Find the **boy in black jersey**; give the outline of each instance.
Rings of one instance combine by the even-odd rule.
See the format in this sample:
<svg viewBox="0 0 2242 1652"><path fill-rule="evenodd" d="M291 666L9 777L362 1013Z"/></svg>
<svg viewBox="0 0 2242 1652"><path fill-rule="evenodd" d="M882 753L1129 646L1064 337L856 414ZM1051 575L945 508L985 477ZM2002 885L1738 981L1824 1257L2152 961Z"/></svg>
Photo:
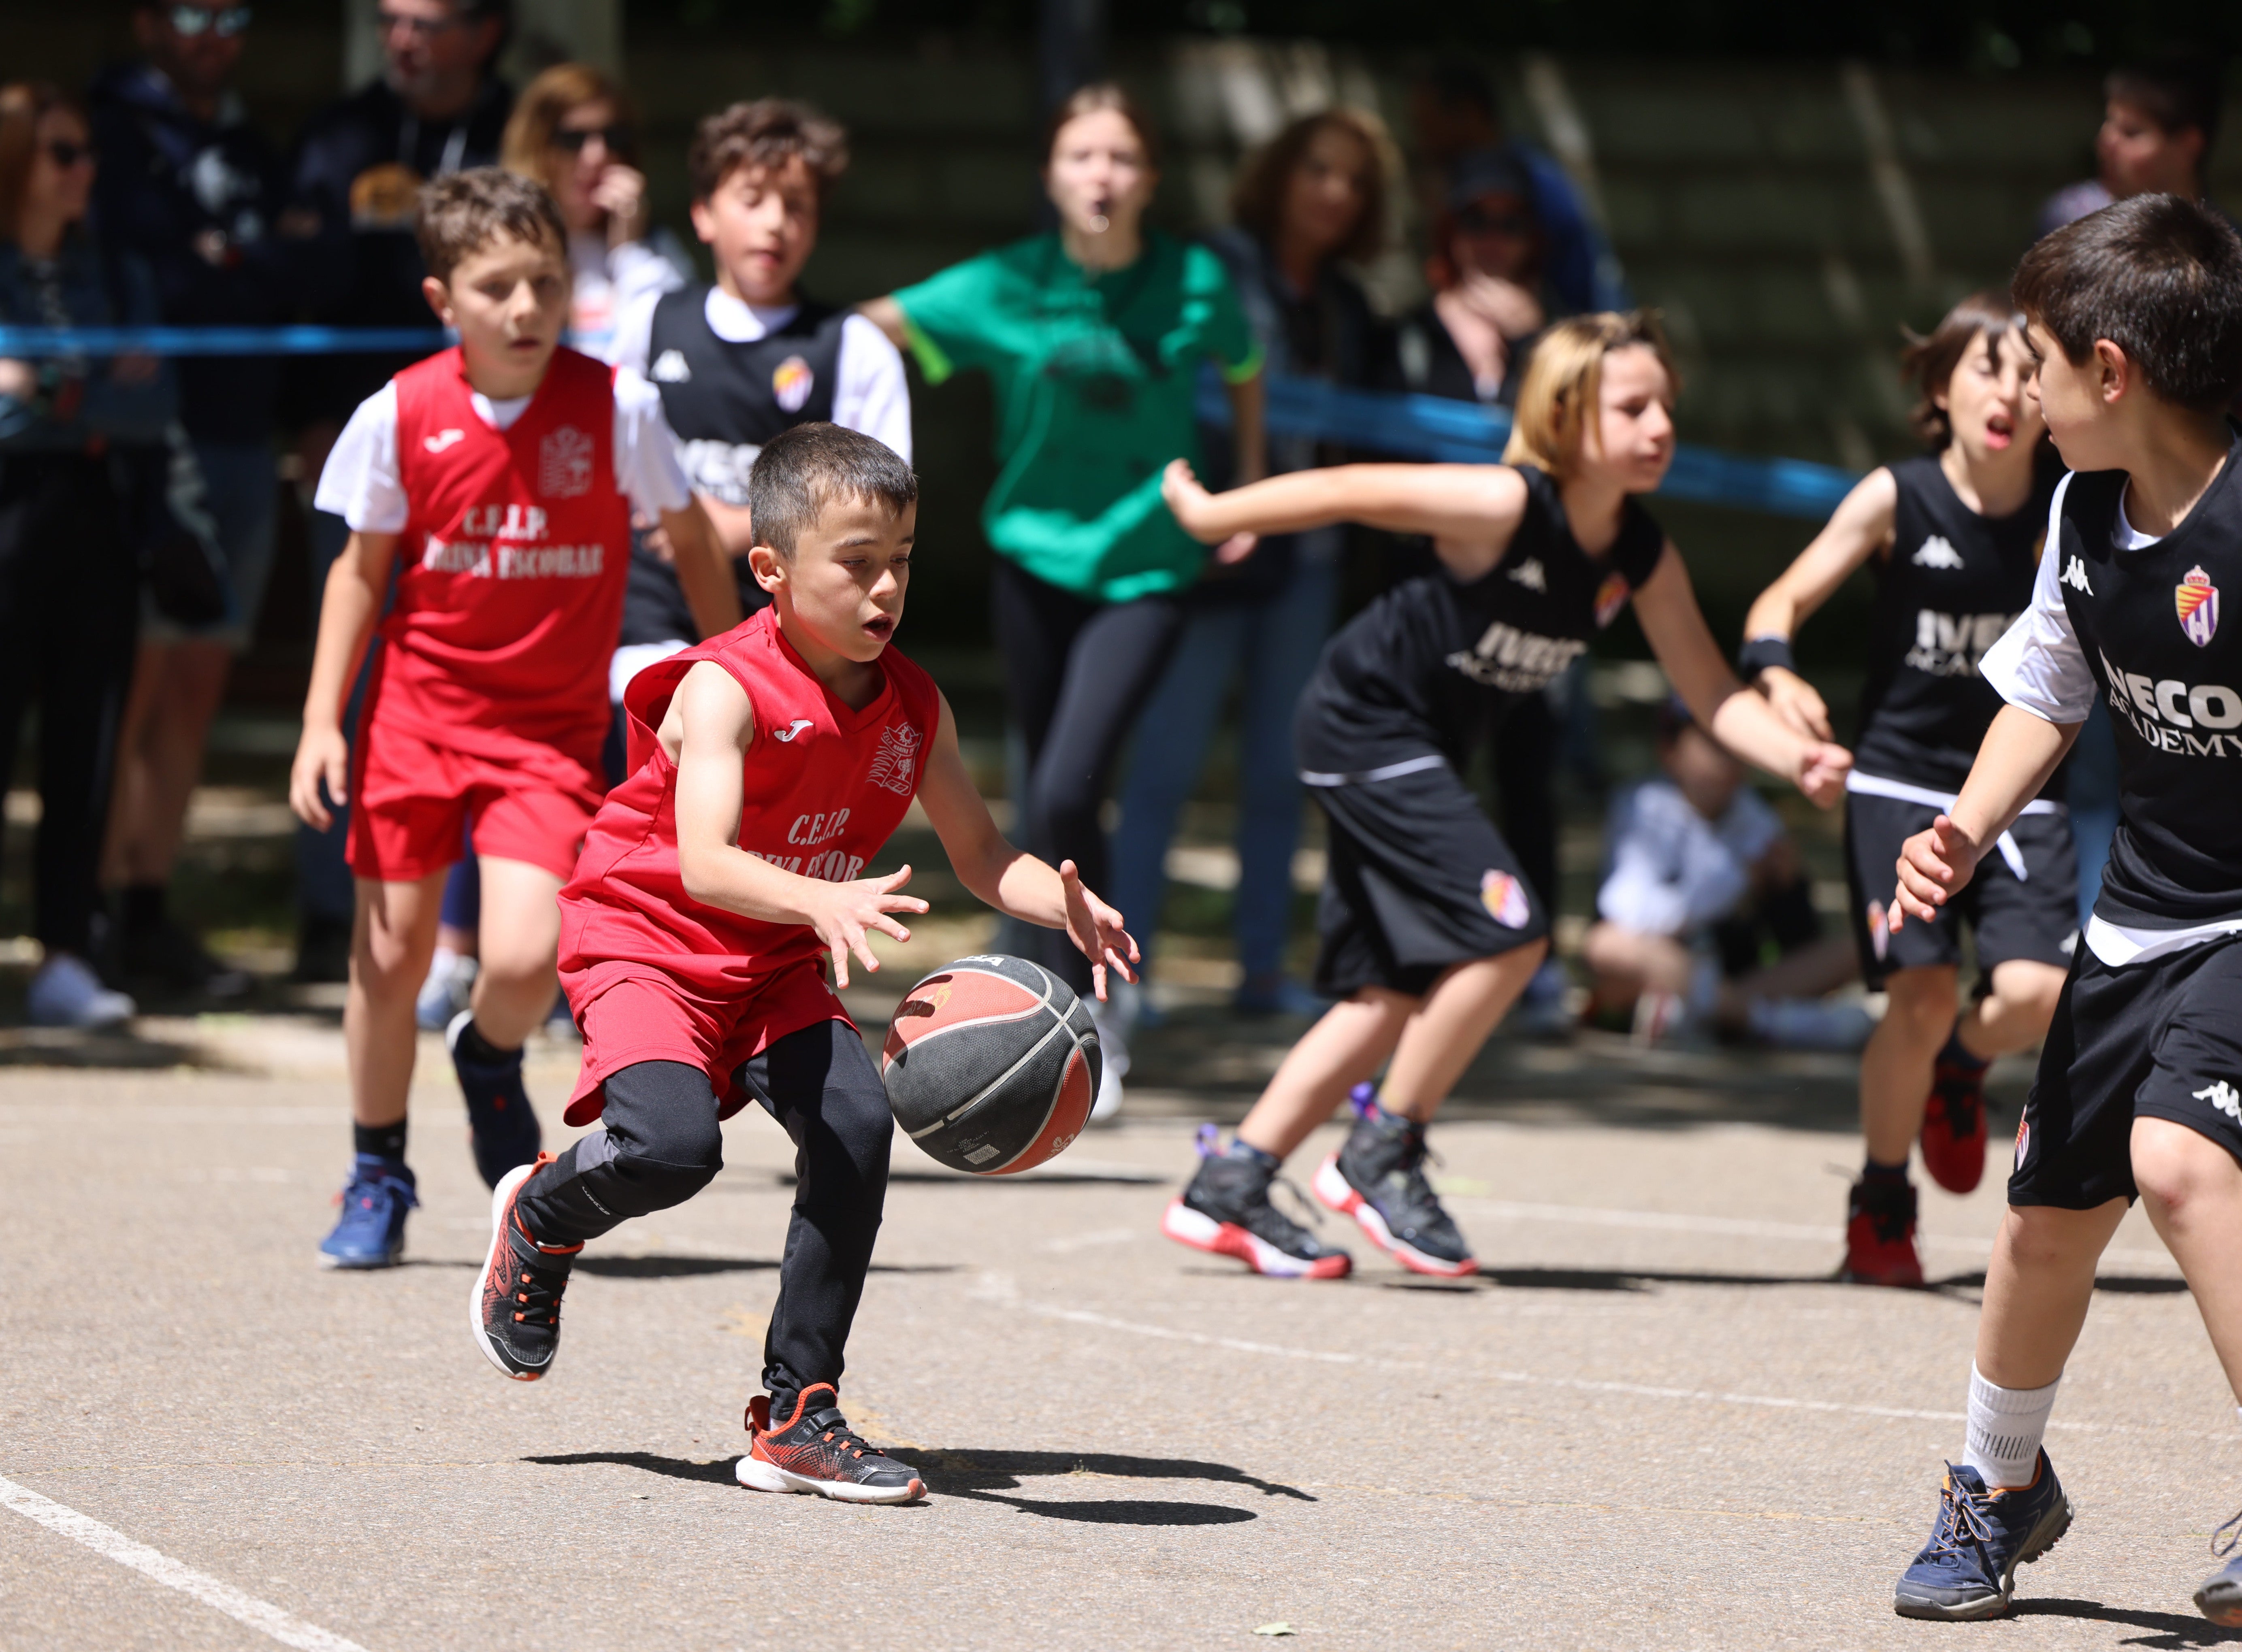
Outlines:
<svg viewBox="0 0 2242 1652"><path fill-rule="evenodd" d="M2242 444L2224 415L2242 381L2242 238L2202 205L2164 195L2138 197L2098 212L2037 245L2018 265L2014 289L2038 364L2036 388L2052 438L2073 472L2057 488L2031 608L1981 662L2004 700L1954 808L1907 841L1900 858L1892 925L1935 923L2060 762L2098 695L2113 711L2120 762L2120 820L2101 891L2059 1000L2019 1132L2008 1212L1988 1266L1961 1465L1949 1467L1933 1536L1896 1586L1896 1609L1906 1616L1974 1619L2007 1609L2017 1565L2044 1552L2066 1531L2072 1513L2041 1443L2058 1381L2091 1301L2097 1259L2137 1194L2185 1276L2232 1390L2242 1392L2242 625L2225 624L2221 598L2242 588ZM2242 1625L2242 1560L2205 1581L2195 1601L2215 1622Z"/></svg>
<svg viewBox="0 0 2242 1652"><path fill-rule="evenodd" d="M1829 737L1828 710L1790 657L1796 629L1864 563L1874 563L1879 582L1853 770L1847 779L1846 846L1855 933L1863 979L1888 994L1889 1009L1863 1054L1860 1095L1866 1163L1849 1199L1844 1277L1856 1282L1914 1287L1924 1283L1916 1241L1916 1193L1907 1178L1910 1144L1920 1135L1925 1169L1943 1188L1966 1193L1981 1179L1985 1154L1984 1073L1992 1058L2038 1043L2052 1014L2076 937L2076 855L2055 779L2000 838L2000 855L1936 923L1890 927L1888 881L1901 844L1952 803L2002 700L1978 674L1978 660L2030 601L2056 468L2042 461L2044 426L2025 388L2032 368L2019 314L2004 292L1968 297L1903 358L1922 395L1914 419L1933 451L1874 471L1855 487L1801 557L1752 605L1741 663L1781 714L1802 732ZM1980 984L1972 1004L1957 1016L1962 923L1971 927Z"/></svg>
<svg viewBox="0 0 2242 1652"><path fill-rule="evenodd" d="M1342 629L1328 646L1295 720L1296 756L1330 822L1330 868L1321 897L1317 990L1340 1000L1292 1050L1225 1152L1212 1153L1163 1219L1167 1236L1267 1273L1329 1279L1352 1266L1273 1208L1268 1192L1279 1164L1359 1085L1368 1091L1348 1142L1316 1174L1315 1193L1412 1271L1446 1277L1472 1273L1477 1264L1423 1176L1426 1125L1547 952L1547 892L1533 889L1461 777L1473 749L1509 705L1544 689L1630 601L1657 656L1700 723L1737 755L1792 780L1824 807L1838 801L1849 757L1841 748L1798 734L1735 681L1702 620L1679 554L1635 497L1656 488L1673 454L1674 375L1662 337L1647 315L1601 314L1568 319L1545 333L1526 374L1505 466L1363 465L1303 472L1210 496L1180 464L1170 467L1166 498L1185 529L1212 545L1238 533L1291 533L1345 520L1432 537L1443 571L1399 585Z"/></svg>

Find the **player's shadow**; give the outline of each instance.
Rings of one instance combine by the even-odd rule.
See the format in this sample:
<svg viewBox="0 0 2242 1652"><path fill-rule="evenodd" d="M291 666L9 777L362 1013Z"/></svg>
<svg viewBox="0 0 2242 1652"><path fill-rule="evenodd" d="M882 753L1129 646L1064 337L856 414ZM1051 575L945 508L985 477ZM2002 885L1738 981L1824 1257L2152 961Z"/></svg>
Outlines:
<svg viewBox="0 0 2242 1652"><path fill-rule="evenodd" d="M2011 1610L2015 1617L2039 1616L2063 1617L2138 1628L2152 1633L2122 1640L2117 1644L2178 1651L2184 1649L2242 1643L2242 1629L2220 1628L2200 1617L2172 1613L2129 1610L2084 1600L2035 1598L2015 1601Z"/></svg>
<svg viewBox="0 0 2242 1652"><path fill-rule="evenodd" d="M1691 1285L1731 1286L1787 1286L1827 1285L1833 1281L1829 1273L1763 1273L1643 1269L1588 1269L1551 1267L1482 1267L1473 1281L1390 1281L1388 1288L1452 1290L1498 1288L1643 1293L1661 1285Z"/></svg>
<svg viewBox="0 0 2242 1652"><path fill-rule="evenodd" d="M721 1485L737 1485L734 1469L736 1454L706 1462L662 1456L643 1452L586 1452L582 1453L527 1456L520 1461L541 1466L561 1467L612 1465L634 1468L668 1478Z"/></svg>
<svg viewBox="0 0 2242 1652"><path fill-rule="evenodd" d="M2184 1279L2175 1276L2142 1275L2097 1275L2093 1289L2102 1293L2155 1295L2187 1293L2189 1287ZM1937 1291L1983 1289L1987 1278L1983 1270L1933 1281L1930 1288Z"/></svg>
<svg viewBox="0 0 2242 1652"><path fill-rule="evenodd" d="M930 1492L964 1500L997 1503L1045 1518L1090 1523L1144 1526L1196 1526L1240 1523L1258 1518L1252 1511L1229 1505L1146 1499L1099 1500L1053 1500L1007 1495L1026 1479L1069 1476L1151 1480L1188 1480L1251 1488L1263 1494L1312 1502L1319 1500L1299 1488L1259 1479L1230 1465L1189 1460L1153 1459L1109 1454L942 1449L903 1452L925 1477Z"/></svg>
<svg viewBox="0 0 2242 1652"><path fill-rule="evenodd" d="M775 1271L781 1265L777 1259L673 1255L658 1253L636 1256L582 1255L574 1265L574 1272L602 1277L634 1279L681 1278L741 1272ZM875 1273L944 1273L960 1271L958 1265L875 1265L869 1271Z"/></svg>

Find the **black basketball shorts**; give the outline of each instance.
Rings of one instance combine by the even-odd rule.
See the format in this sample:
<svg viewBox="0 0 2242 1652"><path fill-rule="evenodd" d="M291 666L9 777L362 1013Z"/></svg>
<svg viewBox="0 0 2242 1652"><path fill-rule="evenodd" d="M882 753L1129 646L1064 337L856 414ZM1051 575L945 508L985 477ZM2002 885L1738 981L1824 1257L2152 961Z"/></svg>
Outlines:
<svg viewBox="0 0 2242 1652"><path fill-rule="evenodd" d="M1460 777L1444 762L1338 784L1310 784L1329 822L1328 869L1319 903L1319 950L1314 986L1327 997L1344 997L1366 986L1379 986L1418 997L1426 993L1443 970L1459 963L1502 954L1545 938L1550 918L1541 893L1529 886L1513 852Z"/></svg>
<svg viewBox="0 0 2242 1652"><path fill-rule="evenodd" d="M1896 970L1958 964L1963 923L1973 930L1980 977L1998 964L2020 959L2067 968L2077 943L2077 856L2067 815L2024 814L2010 829L2026 872L2020 879L1998 847L1989 847L1969 883L1930 925L1910 916L1896 934L1889 930L1887 915L1896 888L1896 863L1907 838L1929 828L1940 810L1928 804L1849 791L1845 799L1845 842L1851 922L1864 983L1874 991Z"/></svg>
<svg viewBox="0 0 2242 1652"><path fill-rule="evenodd" d="M2018 1132L2016 1165L2007 1190L2010 1204L2087 1210L2117 1197L2137 1197L2130 1158L2131 1129L2135 1118L2159 1118L2182 1124L2216 1142L2242 1161L2242 937L2205 942L2157 958L2112 967L2080 945L2049 1031Z"/></svg>

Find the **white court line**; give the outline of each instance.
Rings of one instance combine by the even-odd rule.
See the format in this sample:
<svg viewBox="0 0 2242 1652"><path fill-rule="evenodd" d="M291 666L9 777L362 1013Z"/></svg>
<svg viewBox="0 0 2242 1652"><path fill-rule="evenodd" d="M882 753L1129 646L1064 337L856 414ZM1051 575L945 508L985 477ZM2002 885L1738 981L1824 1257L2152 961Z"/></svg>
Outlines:
<svg viewBox="0 0 2242 1652"><path fill-rule="evenodd" d="M221 1581L191 1568L98 1521L0 1476L0 1504L117 1562L187 1595L285 1645L311 1652L366 1652L357 1643L297 1618Z"/></svg>

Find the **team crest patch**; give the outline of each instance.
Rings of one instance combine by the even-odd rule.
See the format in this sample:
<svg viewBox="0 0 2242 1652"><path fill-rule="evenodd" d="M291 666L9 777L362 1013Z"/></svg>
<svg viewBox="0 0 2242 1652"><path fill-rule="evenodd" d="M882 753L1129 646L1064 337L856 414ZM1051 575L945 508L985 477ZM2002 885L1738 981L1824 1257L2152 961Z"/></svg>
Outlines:
<svg viewBox="0 0 2242 1652"><path fill-rule="evenodd" d="M1632 590L1623 575L1614 572L1607 575L1598 589L1594 601L1594 619L1598 628L1608 628L1629 600Z"/></svg>
<svg viewBox="0 0 2242 1652"><path fill-rule="evenodd" d="M542 496L554 499L577 498L588 493L591 489L594 445L591 437L574 426L561 426L545 436L540 449L539 488Z"/></svg>
<svg viewBox="0 0 2242 1652"><path fill-rule="evenodd" d="M2191 569L2174 589L2176 609L2185 635L2198 648L2205 646L2212 640L2219 623L2219 592L2204 569L2198 566Z"/></svg>
<svg viewBox="0 0 2242 1652"><path fill-rule="evenodd" d="M1488 870L1482 874L1480 896L1484 908L1498 923L1514 930L1525 927L1531 917L1530 902L1520 879L1500 870Z"/></svg>
<svg viewBox="0 0 2242 1652"><path fill-rule="evenodd" d="M782 410L789 413L798 413L806 404L814 388L814 373L805 359L795 354L782 362L773 373L772 388L775 400Z"/></svg>
<svg viewBox="0 0 2242 1652"><path fill-rule="evenodd" d="M920 729L906 722L890 725L882 732L866 782L909 798L915 791L918 780L917 762L923 738Z"/></svg>
<svg viewBox="0 0 2242 1652"><path fill-rule="evenodd" d="M1889 945L1889 920L1885 906L1879 901L1870 900L1865 906L1865 919L1874 957L1880 963L1886 959Z"/></svg>
<svg viewBox="0 0 2242 1652"><path fill-rule="evenodd" d="M2025 1158L2029 1145L2030 1121L2028 1114L2020 1119L2015 1146L2015 1162L2020 1165Z"/></svg>

